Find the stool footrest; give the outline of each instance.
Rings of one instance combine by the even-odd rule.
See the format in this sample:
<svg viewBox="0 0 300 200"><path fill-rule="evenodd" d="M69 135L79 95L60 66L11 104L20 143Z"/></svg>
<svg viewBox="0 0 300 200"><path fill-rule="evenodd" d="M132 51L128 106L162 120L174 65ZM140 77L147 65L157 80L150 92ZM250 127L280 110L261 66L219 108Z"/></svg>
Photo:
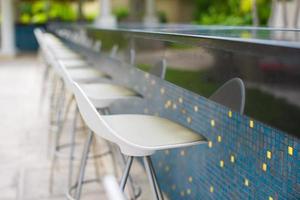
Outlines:
<svg viewBox="0 0 300 200"><path fill-rule="evenodd" d="M58 146L57 150L54 151L54 155L57 157L62 158L70 158L70 157L69 153L64 153L59 150L63 149L68 148L73 144L67 144L69 143ZM108 151L101 152L100 154L89 156L88 159L97 159L102 157L105 156L112 154L111 150L106 150ZM81 158L82 157L74 156L73 155L73 159L76 160L80 160ZM77 143L77 144L74 145L81 145Z"/></svg>
<svg viewBox="0 0 300 200"><path fill-rule="evenodd" d="M73 190L74 191L77 187L77 184L79 183L77 183L75 184L69 188L67 192L66 193L66 198L69 200L75 200L72 196L71 194ZM85 180L84 179L83 184L87 184L96 182L100 184L101 183L101 179L88 179L90 180Z"/></svg>

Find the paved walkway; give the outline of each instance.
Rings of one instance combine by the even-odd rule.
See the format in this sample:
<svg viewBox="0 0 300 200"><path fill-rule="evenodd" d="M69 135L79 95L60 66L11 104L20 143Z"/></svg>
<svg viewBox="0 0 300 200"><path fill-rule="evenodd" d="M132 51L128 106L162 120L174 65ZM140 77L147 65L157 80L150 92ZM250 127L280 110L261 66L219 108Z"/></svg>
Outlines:
<svg viewBox="0 0 300 200"><path fill-rule="evenodd" d="M33 55L20 56L16 59L5 59L0 60L0 139L0 200L58 200L65 199L64 195L66 186L67 168L67 163L63 161L59 161L59 167L56 168L53 192L49 193L49 182L50 160L47 156L47 152L48 143L47 139L48 123L48 103L46 100L41 107L40 100L41 76L43 67L34 54ZM143 170L138 163L133 169L135 180L141 185L143 185L143 195L141 199L152 199L148 189L147 180ZM103 189L100 184L93 184L84 190L83 199L106 199L104 195ZM94 176L94 166L89 164L88 176ZM106 165L101 173L106 173L110 171L112 165Z"/></svg>

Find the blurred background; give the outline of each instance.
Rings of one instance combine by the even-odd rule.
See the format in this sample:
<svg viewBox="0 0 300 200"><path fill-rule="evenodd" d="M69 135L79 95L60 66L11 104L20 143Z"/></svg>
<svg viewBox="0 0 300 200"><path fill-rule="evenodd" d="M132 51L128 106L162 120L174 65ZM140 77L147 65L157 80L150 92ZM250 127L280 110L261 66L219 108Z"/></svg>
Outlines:
<svg viewBox="0 0 300 200"><path fill-rule="evenodd" d="M36 50L37 46L33 37L32 30L36 27L44 26L48 23L53 22L70 22L93 23L99 21L102 15L110 16L118 22L145 22L150 21L164 23L188 23L206 25L229 25L286 27L292 28L299 27L299 4L299 0L224 0L221 2L218 0L103 0L102 4L100 0L9 0L3 1L1 6L3 10L1 20L13 20L16 25L15 29L16 37L16 46L19 51L32 51ZM7 8L7 4L13 4ZM9 30L4 27L2 29Z"/></svg>

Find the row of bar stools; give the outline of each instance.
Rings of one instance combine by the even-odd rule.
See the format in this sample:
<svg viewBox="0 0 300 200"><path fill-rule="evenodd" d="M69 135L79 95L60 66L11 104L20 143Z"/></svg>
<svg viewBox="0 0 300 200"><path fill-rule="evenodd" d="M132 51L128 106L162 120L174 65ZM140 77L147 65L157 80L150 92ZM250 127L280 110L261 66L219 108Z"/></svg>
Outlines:
<svg viewBox="0 0 300 200"><path fill-rule="evenodd" d="M121 98L125 98L131 96L137 96L129 90L120 86L109 84L85 84L85 90L90 93L91 97L93 97L95 105L99 108L97 109L102 109L104 108L113 101ZM164 60L163 62L162 60L161 65L156 65L156 66L152 68L151 72L153 73L165 75L165 65L166 67ZM57 72L60 73L60 68L54 62L54 68L55 66ZM69 74L72 78L74 81L73 71L72 69L71 73L69 72L68 71ZM61 65L65 67L65 63L63 61L59 61ZM71 142L71 147L75 146L74 145L73 146ZM71 152L73 152L72 149Z"/></svg>
<svg viewBox="0 0 300 200"><path fill-rule="evenodd" d="M76 54L69 50L60 43L56 38L49 34L45 33L42 42L45 42L40 46L47 48L43 51L47 54L46 58L54 69L57 64L58 61L65 61L68 68L73 79L79 82L83 83L87 83L96 82L103 78L108 78L107 76L95 69L89 66L89 65L80 55ZM66 117L73 98L72 94L66 110L66 116L62 117L61 116L65 94L64 81L63 86L58 94L58 107L56 123L58 127L55 133L54 153L52 163L50 179L50 191L52 191L53 182L54 174L54 168L56 164L57 157L62 155L64 155L60 153L63 148L70 147L72 153L75 145L74 141L69 144L63 144L63 145L59 142L63 129L64 121L66 121L61 119ZM74 136L76 128L77 114L75 109L73 131L70 133L74 133L70 138L75 138ZM73 170L69 170L69 176L68 181L70 186L72 181L71 177ZM69 168L72 169L71 166L74 157L71 152L69 158L71 163ZM107 154L106 151L103 155Z"/></svg>
<svg viewBox="0 0 300 200"><path fill-rule="evenodd" d="M58 44L59 51L59 55L57 59L56 56L49 55L48 60L49 60L56 71L57 72L59 72L59 68L57 68L57 64L56 59L60 62L64 62L64 66L65 65L69 68L69 67L73 68L69 72L73 79L79 82L84 82L84 80L89 83L93 82L97 82L99 77L98 75L94 76L96 75L94 74L100 74L98 70L90 69L88 72L87 68L88 64L83 60L78 59L79 56L66 50L67 53L63 52L62 49L62 45ZM70 163L69 176L69 186L71 182L73 153L74 146L74 141L70 140L73 141L67 147L71 147ZM56 141L55 148L56 146L53 162L53 166L54 166L56 159L57 155L59 152L61 145L58 145L58 141ZM122 91L115 91L118 88L111 88L110 90L114 89L114 90L115 94L119 94L120 96ZM50 34L50 36L54 41L49 42L52 44L57 39L52 37ZM97 87L89 87L89 90L97 89ZM77 114L75 113L74 117L74 121L76 122L76 118ZM72 136L70 137L74 139L74 131L72 131ZM50 174L52 174L50 179L52 183L53 177L53 173ZM56 49L52 46L50 46L50 50L51 48ZM50 56L54 57L54 59L49 58ZM75 130L74 127L76 124L74 123L73 130ZM52 173L54 168L55 167L52 167ZM61 93L61 95L59 96L61 96L65 93ZM57 132L59 133L62 131L60 130ZM97 94L100 95L99 91ZM125 95L130 95L128 94L122 94ZM88 84L85 86L89 86ZM50 52L51 54L51 49ZM88 77L90 78L85 78Z"/></svg>
<svg viewBox="0 0 300 200"><path fill-rule="evenodd" d="M91 143L95 134L116 145L120 148L122 153L128 157L125 169L120 183L120 187L123 191L127 181L131 166L134 157L143 157L144 162L151 186L156 199L164 199L160 190L150 156L159 150L189 146L206 143L206 139L197 133L174 122L160 117L144 115L117 115L105 116L104 113L99 111L107 110L110 104L104 96L112 92L112 88L118 87L118 91L122 88L133 92L128 96L135 98L143 98L134 91L134 90L111 84L98 83L93 86L97 89L89 94L89 85L83 84L74 79L62 60L53 65L56 71L63 79L65 84L75 95L80 112L85 122L91 130L87 139L82 157L75 199L80 199L81 187L84 180L84 173ZM233 79L227 83L214 94L211 98L213 100L226 105L237 111L243 111L245 97L244 86L240 79ZM102 88L98 85L105 86L96 102L94 96L95 92Z"/></svg>

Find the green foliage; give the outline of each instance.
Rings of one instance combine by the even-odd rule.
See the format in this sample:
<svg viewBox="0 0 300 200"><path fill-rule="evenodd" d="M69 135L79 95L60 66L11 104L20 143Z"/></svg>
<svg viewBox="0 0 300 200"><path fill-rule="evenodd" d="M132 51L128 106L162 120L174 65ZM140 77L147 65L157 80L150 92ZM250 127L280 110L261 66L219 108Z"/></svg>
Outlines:
<svg viewBox="0 0 300 200"><path fill-rule="evenodd" d="M252 0L221 0L223 1L217 0L194 0L196 4L195 22L201 24L211 24L234 25L248 25L252 24ZM266 25L270 14L271 4L271 0L257 0L257 7L259 19L261 25Z"/></svg>
<svg viewBox="0 0 300 200"><path fill-rule="evenodd" d="M84 14L86 15L84 17L86 21L91 22L95 20L98 15L98 13L94 12L89 12Z"/></svg>
<svg viewBox="0 0 300 200"><path fill-rule="evenodd" d="M75 21L76 19L76 13L69 3L65 2L58 2L60 1L48 3L49 2L42 0L38 0L40 1L28 2L20 2L19 7L20 16L19 18L19 22L23 24L28 24L32 23L37 24L45 23L49 20L71 21Z"/></svg>
<svg viewBox="0 0 300 200"><path fill-rule="evenodd" d="M126 19L129 15L129 11L127 7L120 7L115 9L114 8L113 13L116 17L118 21L122 21Z"/></svg>
<svg viewBox="0 0 300 200"><path fill-rule="evenodd" d="M167 18L167 14L166 13L162 11L158 11L157 15L158 13L159 22L162 23L167 23L168 22Z"/></svg>

